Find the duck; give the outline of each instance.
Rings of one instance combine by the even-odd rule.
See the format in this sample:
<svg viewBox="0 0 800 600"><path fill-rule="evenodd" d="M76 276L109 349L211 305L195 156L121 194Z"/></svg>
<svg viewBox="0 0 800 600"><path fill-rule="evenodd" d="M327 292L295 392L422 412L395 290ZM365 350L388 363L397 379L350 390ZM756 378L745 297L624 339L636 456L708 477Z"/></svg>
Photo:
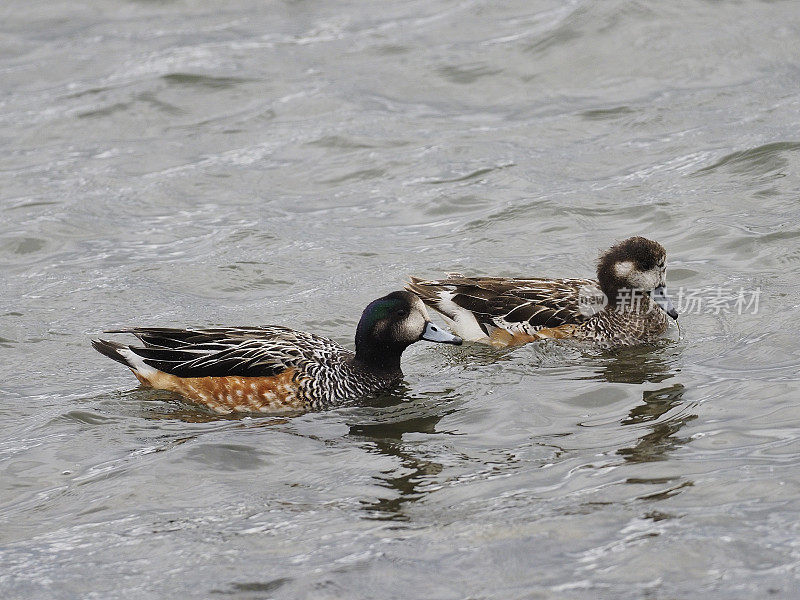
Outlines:
<svg viewBox="0 0 800 600"><path fill-rule="evenodd" d="M425 305L416 295L405 291L394 291L369 303L363 312L356 329L354 353L326 337L277 325L253 327L193 328L135 327L105 331L110 334L133 334L142 345L130 345L107 339L92 339L92 346L103 355L128 367L143 386L174 392L217 413L301 413L332 408L379 392L396 384L402 379L401 356L408 346L420 340L457 345L462 344L462 339L438 327L431 321Z"/></svg>
<svg viewBox="0 0 800 600"><path fill-rule="evenodd" d="M638 235L615 244L601 254L597 264L597 279L569 278L565 279L486 277L466 277L458 273L448 274L445 279L433 280L411 277L405 288L414 293L427 305L442 315L456 334L468 341L484 343L499 347L513 346L544 339L573 339L609 348L653 342L667 331L670 318L677 322L678 313L666 292L666 250L657 242Z"/></svg>

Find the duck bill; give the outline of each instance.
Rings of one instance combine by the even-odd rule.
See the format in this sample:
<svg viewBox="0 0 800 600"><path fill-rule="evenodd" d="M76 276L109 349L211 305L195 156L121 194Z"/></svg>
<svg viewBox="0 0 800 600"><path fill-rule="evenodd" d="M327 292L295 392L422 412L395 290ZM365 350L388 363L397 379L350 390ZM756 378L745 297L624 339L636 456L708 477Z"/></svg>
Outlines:
<svg viewBox="0 0 800 600"><path fill-rule="evenodd" d="M457 345L462 345L462 339L443 330L435 325L431 322L427 321L420 339L440 343L447 343Z"/></svg>
<svg viewBox="0 0 800 600"><path fill-rule="evenodd" d="M672 318L676 321L678 318L678 313L671 300L666 294L665 286L658 286L653 290L652 297L656 304Z"/></svg>

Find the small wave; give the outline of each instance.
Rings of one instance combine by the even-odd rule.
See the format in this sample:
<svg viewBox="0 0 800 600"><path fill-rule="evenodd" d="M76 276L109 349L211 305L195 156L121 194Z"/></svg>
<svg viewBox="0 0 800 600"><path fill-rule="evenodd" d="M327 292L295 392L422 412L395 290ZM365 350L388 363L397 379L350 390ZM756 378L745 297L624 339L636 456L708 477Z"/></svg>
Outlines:
<svg viewBox="0 0 800 600"><path fill-rule="evenodd" d="M789 163L783 154L800 150L800 142L775 142L744 150L735 152L725 156L713 164L695 171L692 175L703 175L715 172L724 166L735 172L743 174L765 174L785 168Z"/></svg>
<svg viewBox="0 0 800 600"><path fill-rule="evenodd" d="M179 72L162 75L161 78L168 83L183 86L222 89L232 88L244 83L248 83L251 79L232 77L217 77L191 73L183 73Z"/></svg>

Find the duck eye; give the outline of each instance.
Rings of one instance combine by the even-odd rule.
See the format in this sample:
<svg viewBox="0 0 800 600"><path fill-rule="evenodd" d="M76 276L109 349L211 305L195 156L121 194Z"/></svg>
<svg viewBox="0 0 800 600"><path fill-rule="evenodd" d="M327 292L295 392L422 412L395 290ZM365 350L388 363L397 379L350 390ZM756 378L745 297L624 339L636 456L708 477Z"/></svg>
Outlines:
<svg viewBox="0 0 800 600"><path fill-rule="evenodd" d="M401 317L403 317L409 314L407 309L399 309L396 314Z"/></svg>

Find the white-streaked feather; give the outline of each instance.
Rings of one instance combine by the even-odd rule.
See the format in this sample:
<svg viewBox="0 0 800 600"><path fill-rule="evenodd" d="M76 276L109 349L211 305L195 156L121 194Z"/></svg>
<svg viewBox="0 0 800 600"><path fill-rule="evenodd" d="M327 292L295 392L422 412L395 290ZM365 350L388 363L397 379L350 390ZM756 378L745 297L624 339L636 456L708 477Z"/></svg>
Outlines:
<svg viewBox="0 0 800 600"><path fill-rule="evenodd" d="M129 347L121 347L116 351L127 360L129 367L140 375L146 377L158 373L159 371L153 367L145 363L143 358L135 353Z"/></svg>
<svg viewBox="0 0 800 600"><path fill-rule="evenodd" d="M452 299L455 294L448 290L444 290L439 293L439 301L437 304L437 308L443 315L454 332L467 341L476 341L486 339L486 334L480 326L474 314L470 311L456 304Z"/></svg>

